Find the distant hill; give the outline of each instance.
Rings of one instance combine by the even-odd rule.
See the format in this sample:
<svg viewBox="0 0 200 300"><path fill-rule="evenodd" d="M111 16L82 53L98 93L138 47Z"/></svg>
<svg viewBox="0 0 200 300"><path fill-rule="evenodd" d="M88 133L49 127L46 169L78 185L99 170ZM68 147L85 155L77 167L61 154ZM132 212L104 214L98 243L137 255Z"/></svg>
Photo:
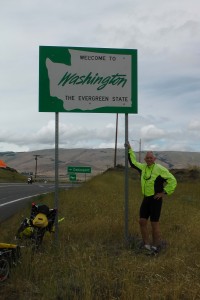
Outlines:
<svg viewBox="0 0 200 300"><path fill-rule="evenodd" d="M59 174L65 176L67 172L67 166L91 166L93 175L100 173L114 166L114 149L107 149L59 149ZM54 176L55 164L55 153L54 149L45 149L47 150L42 150L27 152L0 152L0 159L4 161L10 168L14 168L20 173L24 172L27 173L31 172L35 173L36 164L35 155L37 155L37 175ZM200 153L194 152L163 151L161 152L156 151L155 154L157 158L157 162L165 166L170 169L182 169L190 167L200 167ZM117 149L117 165L125 165L125 153L124 149ZM144 158L145 152L141 152L141 162ZM139 154L136 151L137 159Z"/></svg>

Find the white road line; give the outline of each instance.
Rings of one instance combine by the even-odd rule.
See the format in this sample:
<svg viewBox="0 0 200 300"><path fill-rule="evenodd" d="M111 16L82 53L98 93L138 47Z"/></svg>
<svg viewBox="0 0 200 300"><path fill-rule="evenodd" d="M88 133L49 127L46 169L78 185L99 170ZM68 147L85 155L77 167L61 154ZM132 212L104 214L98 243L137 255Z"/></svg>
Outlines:
<svg viewBox="0 0 200 300"><path fill-rule="evenodd" d="M35 197L41 195L41 193L39 194L37 194L25 197L14 200L1 204L0 203L0 207L2 207L13 203L16 202L23 201L21 200L27 199L33 197ZM46 193L42 193L42 194L46 194L49 192L44 192Z"/></svg>

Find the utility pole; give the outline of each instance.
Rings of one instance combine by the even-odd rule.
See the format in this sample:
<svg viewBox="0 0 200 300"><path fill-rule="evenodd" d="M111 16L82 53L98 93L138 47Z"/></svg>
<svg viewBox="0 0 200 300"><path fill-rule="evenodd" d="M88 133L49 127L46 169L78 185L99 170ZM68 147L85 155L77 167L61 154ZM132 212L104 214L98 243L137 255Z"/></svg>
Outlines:
<svg viewBox="0 0 200 300"><path fill-rule="evenodd" d="M141 138L138 140L134 140L136 139L130 140L133 141L138 142L139 146L139 162L141 162Z"/></svg>
<svg viewBox="0 0 200 300"><path fill-rule="evenodd" d="M35 166L35 180L36 182L37 172L37 161L39 156L40 158L40 155L33 155L35 158L36 165Z"/></svg>
<svg viewBox="0 0 200 300"><path fill-rule="evenodd" d="M140 137L139 144L139 162L141 162L141 139Z"/></svg>

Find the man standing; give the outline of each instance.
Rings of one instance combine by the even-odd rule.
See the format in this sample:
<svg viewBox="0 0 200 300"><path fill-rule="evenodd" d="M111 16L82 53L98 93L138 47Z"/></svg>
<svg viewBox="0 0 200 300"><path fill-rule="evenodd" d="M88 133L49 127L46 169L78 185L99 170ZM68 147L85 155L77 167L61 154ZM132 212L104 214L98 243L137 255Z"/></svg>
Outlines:
<svg viewBox="0 0 200 300"><path fill-rule="evenodd" d="M151 254L155 254L159 252L161 240L159 221L162 205L162 200L164 195L171 195L174 191L176 187L177 182L174 176L164 167L159 164L155 163L156 159L152 151L147 152L145 156L145 163L137 162L135 154L128 142L128 152L129 162L131 166L139 171L141 176L141 184L143 199L140 209L140 220L139 218L140 229L143 241L143 246L145 250L150 251ZM152 245L150 244L147 225L148 225L148 219L150 219L152 231Z"/></svg>

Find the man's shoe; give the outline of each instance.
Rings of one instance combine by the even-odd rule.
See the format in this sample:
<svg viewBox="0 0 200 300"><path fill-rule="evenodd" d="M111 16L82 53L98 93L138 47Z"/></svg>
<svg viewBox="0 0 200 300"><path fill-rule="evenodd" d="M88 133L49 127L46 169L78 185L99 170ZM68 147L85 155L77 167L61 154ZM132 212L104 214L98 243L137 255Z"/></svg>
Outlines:
<svg viewBox="0 0 200 300"><path fill-rule="evenodd" d="M161 249L160 246L154 247L156 246L151 246L151 252L150 250L149 254L146 255L154 256L158 255Z"/></svg>
<svg viewBox="0 0 200 300"><path fill-rule="evenodd" d="M151 255L152 249L151 250L151 245L143 245L140 249L142 252L143 253L146 255Z"/></svg>

